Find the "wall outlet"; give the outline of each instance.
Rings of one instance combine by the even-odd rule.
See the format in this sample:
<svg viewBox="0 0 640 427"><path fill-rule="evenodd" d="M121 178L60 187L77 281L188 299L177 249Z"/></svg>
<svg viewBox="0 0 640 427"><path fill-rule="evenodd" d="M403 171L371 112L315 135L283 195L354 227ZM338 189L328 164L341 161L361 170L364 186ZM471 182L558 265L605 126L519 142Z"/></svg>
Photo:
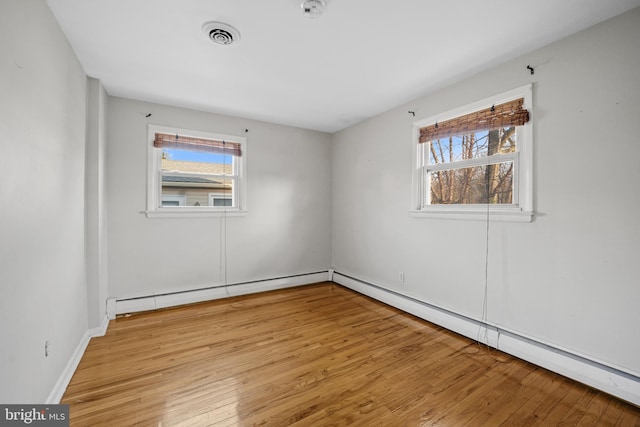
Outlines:
<svg viewBox="0 0 640 427"><path fill-rule="evenodd" d="M400 282L404 283L404 272L400 272L399 274L399 278Z"/></svg>
<svg viewBox="0 0 640 427"><path fill-rule="evenodd" d="M48 357L50 352L50 342L48 339L46 342L45 340L44 353L45 357Z"/></svg>

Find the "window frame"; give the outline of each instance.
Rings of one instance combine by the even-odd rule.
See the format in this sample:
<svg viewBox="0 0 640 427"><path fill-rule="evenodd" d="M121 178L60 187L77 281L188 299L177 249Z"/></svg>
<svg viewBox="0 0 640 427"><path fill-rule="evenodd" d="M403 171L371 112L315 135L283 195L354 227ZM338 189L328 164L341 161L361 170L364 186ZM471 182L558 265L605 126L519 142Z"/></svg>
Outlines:
<svg viewBox="0 0 640 427"><path fill-rule="evenodd" d="M204 131L149 124L147 131L147 206L145 213L148 218L177 217L216 217L230 215L240 216L247 214L246 192L247 137L227 135ZM166 133L192 137L227 141L241 144L241 156L234 156L234 175L219 175L228 179L234 179L233 193L232 197L236 202L236 206L199 206L195 207L185 206L162 206L162 183L161 172L162 150L153 146L154 139L156 133Z"/></svg>
<svg viewBox="0 0 640 427"><path fill-rule="evenodd" d="M488 220L519 222L531 222L533 218L533 158L533 135L532 84L524 86L508 91L438 114L414 122L412 144L412 204L410 212L415 217L441 219L457 219ZM487 157L475 159L468 159L455 162L455 168L451 167L452 163L433 165L428 166L428 143L419 143L420 129L438 123L519 98L523 98L523 107L529 111L530 120L523 125L516 127L517 139L517 151L513 153L491 155L489 162ZM516 171L513 175L513 204L433 205L427 203L430 193L426 181L427 170L431 171L456 169L460 167L484 166L488 164L505 162L513 160Z"/></svg>

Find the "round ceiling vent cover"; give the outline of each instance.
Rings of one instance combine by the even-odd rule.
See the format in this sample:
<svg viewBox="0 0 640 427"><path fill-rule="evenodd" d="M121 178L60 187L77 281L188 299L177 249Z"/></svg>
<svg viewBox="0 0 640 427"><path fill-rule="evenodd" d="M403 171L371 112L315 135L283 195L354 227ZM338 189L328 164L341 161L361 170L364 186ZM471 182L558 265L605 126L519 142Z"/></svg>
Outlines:
<svg viewBox="0 0 640 427"><path fill-rule="evenodd" d="M224 23L211 21L203 24L202 30L210 40L217 44L224 45L229 45L240 40L240 34L238 30L231 26Z"/></svg>
<svg viewBox="0 0 640 427"><path fill-rule="evenodd" d="M301 7L303 11L304 16L311 18L318 18L323 14L325 6L325 2L322 0L302 0Z"/></svg>

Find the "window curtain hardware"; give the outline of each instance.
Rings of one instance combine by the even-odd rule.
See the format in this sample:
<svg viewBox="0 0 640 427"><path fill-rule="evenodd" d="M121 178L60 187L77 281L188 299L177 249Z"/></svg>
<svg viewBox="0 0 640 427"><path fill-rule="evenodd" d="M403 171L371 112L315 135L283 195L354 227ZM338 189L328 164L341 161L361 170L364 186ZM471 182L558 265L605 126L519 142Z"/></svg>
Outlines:
<svg viewBox="0 0 640 427"><path fill-rule="evenodd" d="M461 116L445 121L424 127L420 129L419 143L425 143L434 140L486 130L491 130L506 127L523 125L529 121L529 111L523 108L523 98L519 98L511 101Z"/></svg>
<svg viewBox="0 0 640 427"><path fill-rule="evenodd" d="M156 133L153 144L154 147L159 148L175 149L232 155L238 157L242 156L241 143L229 142L222 140L216 140L176 135L171 135L163 133Z"/></svg>

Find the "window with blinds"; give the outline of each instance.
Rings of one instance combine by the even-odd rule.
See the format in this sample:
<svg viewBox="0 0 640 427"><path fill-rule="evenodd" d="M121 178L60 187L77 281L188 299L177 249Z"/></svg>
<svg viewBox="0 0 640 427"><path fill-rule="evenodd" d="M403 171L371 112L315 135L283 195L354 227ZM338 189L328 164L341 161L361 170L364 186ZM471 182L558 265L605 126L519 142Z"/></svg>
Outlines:
<svg viewBox="0 0 640 427"><path fill-rule="evenodd" d="M150 126L149 131L150 148L148 212L180 214L194 212L201 212L237 211L243 208L242 195L244 191L243 174L246 140L240 137L225 136L181 129L173 129Z"/></svg>
<svg viewBox="0 0 640 427"><path fill-rule="evenodd" d="M487 212L487 208L504 212L521 212L530 215L531 207L531 162L530 85L507 94L503 94L415 123L417 166L414 179L417 183L416 210L426 212Z"/></svg>

